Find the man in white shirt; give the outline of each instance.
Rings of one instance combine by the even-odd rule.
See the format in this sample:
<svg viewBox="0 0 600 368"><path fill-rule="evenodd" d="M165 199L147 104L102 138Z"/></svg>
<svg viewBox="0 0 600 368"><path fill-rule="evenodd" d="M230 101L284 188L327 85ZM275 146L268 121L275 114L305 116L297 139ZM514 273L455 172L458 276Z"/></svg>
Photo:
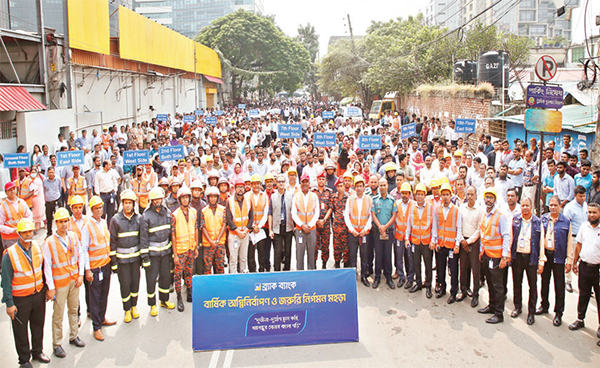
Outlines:
<svg viewBox="0 0 600 368"><path fill-rule="evenodd" d="M316 226L319 216L319 204L318 197L314 192L310 191L310 179L307 174L303 174L301 178L301 190L294 194L292 210L292 217L296 225L295 235L296 241L296 250L297 270L304 270L304 260L307 259L307 269L312 270L316 269L315 263L316 237Z"/></svg>
<svg viewBox="0 0 600 368"><path fill-rule="evenodd" d="M480 246L480 239L479 241L480 232L479 228L484 212L484 208L476 203L477 195L477 189L473 186L469 186L466 190L467 203L463 203L460 207L460 214L462 221L462 239L460 243L461 247L459 255L460 261L460 286L461 292L457 297L457 301L461 301L470 294L470 280L471 273L473 278L473 284L471 306L473 308L477 307L478 303L480 284L480 262L479 258Z"/></svg>
<svg viewBox="0 0 600 368"><path fill-rule="evenodd" d="M432 167L432 158L433 157L429 156L425 159L425 164L426 166L422 168L417 176L419 177L420 182L426 184L424 185L429 186L429 183L434 179L441 178L441 173L437 170Z"/></svg>

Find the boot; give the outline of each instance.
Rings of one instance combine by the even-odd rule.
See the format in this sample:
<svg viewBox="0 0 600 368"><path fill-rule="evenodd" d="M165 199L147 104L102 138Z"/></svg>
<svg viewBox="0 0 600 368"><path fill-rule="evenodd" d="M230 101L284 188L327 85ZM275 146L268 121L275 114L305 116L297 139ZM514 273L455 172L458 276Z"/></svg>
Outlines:
<svg viewBox="0 0 600 368"><path fill-rule="evenodd" d="M192 290L187 290L187 302L190 303L192 302Z"/></svg>
<svg viewBox="0 0 600 368"><path fill-rule="evenodd" d="M156 305L152 305L151 307L151 311L150 315L153 317L156 317L158 314L158 309Z"/></svg>
<svg viewBox="0 0 600 368"><path fill-rule="evenodd" d="M340 261L336 261L335 264L335 268L338 269L340 268Z"/></svg>
<svg viewBox="0 0 600 368"><path fill-rule="evenodd" d="M177 296L177 309L179 312L183 312L184 310L184 306L182 297L181 293L178 293Z"/></svg>
<svg viewBox="0 0 600 368"><path fill-rule="evenodd" d="M131 311L130 310L126 310L128 311L125 311L124 322L126 323L130 323L132 319Z"/></svg>
<svg viewBox="0 0 600 368"><path fill-rule="evenodd" d="M132 318L134 319L138 319L140 316L139 311L138 313L137 308L136 306L132 306L131 310Z"/></svg>

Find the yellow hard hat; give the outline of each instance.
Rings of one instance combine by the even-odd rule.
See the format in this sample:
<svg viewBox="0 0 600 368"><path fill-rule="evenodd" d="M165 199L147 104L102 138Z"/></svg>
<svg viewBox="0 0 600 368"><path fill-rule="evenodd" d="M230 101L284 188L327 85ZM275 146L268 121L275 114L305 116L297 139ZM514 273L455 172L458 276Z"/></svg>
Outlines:
<svg viewBox="0 0 600 368"><path fill-rule="evenodd" d="M401 187L400 192L412 192L412 188L409 182L404 182Z"/></svg>
<svg viewBox="0 0 600 368"><path fill-rule="evenodd" d="M346 178L351 178L351 179L353 178L352 174L350 170L348 170L344 172L343 177Z"/></svg>
<svg viewBox="0 0 600 368"><path fill-rule="evenodd" d="M66 208L61 208L57 209L54 215L54 221L56 222L62 220L69 219L70 217L69 213Z"/></svg>
<svg viewBox="0 0 600 368"><path fill-rule="evenodd" d="M428 186L432 187L430 188L437 187L441 186L441 184L439 180L434 178L430 181L430 185Z"/></svg>
<svg viewBox="0 0 600 368"><path fill-rule="evenodd" d="M261 179L259 175L258 174L254 174L251 178L251 180L249 180L253 183L254 182L259 182L260 184L261 180Z"/></svg>
<svg viewBox="0 0 600 368"><path fill-rule="evenodd" d="M386 172L390 171L397 170L397 168L395 164L391 162L390 162L386 164L384 170Z"/></svg>
<svg viewBox="0 0 600 368"><path fill-rule="evenodd" d="M289 174L294 173L297 175L297 172L296 167L290 166L287 171L287 175L291 175Z"/></svg>
<svg viewBox="0 0 600 368"><path fill-rule="evenodd" d="M84 205L84 201L82 197L78 195L76 195L71 198L70 205L71 207L75 205Z"/></svg>
<svg viewBox="0 0 600 368"><path fill-rule="evenodd" d="M121 193L120 197L121 201L128 200L134 201L134 203L137 199L137 197L135 193L131 190L125 190Z"/></svg>
<svg viewBox="0 0 600 368"><path fill-rule="evenodd" d="M365 183L365 180L363 176L361 175L356 175L358 176L354 177L354 185L355 185L360 182Z"/></svg>
<svg viewBox="0 0 600 368"><path fill-rule="evenodd" d="M424 192L425 194L427 193L427 189L425 185L423 183L419 183L419 185L418 183L415 189L415 193L419 191Z"/></svg>
<svg viewBox="0 0 600 368"><path fill-rule="evenodd" d="M450 182L448 178L449 177L443 176L442 178L438 179L440 185L446 184L450 184Z"/></svg>
<svg viewBox="0 0 600 368"><path fill-rule="evenodd" d="M455 156L463 157L462 156L462 152L460 150L456 150L453 154Z"/></svg>
<svg viewBox="0 0 600 368"><path fill-rule="evenodd" d="M159 199L163 199L164 197L164 190L160 187L156 187L152 189L151 189L149 193L149 200Z"/></svg>
<svg viewBox="0 0 600 368"><path fill-rule="evenodd" d="M453 194L453 191L451 185L447 183L443 183L441 186L440 191L440 193L447 190L448 192L449 190L450 194Z"/></svg>
<svg viewBox="0 0 600 368"><path fill-rule="evenodd" d="M275 178L273 174L271 173L267 173L264 177L264 181L266 182L268 180L275 180Z"/></svg>
<svg viewBox="0 0 600 368"><path fill-rule="evenodd" d="M18 222L17 227L17 232L31 231L35 231L35 226L32 220L31 220L27 218L23 218Z"/></svg>
<svg viewBox="0 0 600 368"><path fill-rule="evenodd" d="M94 196L90 199L89 204L90 209L99 205L103 205L103 203L102 199L98 196Z"/></svg>
<svg viewBox="0 0 600 368"><path fill-rule="evenodd" d="M483 193L484 197L487 194L491 194L495 196L497 199L497 194L495 188L493 187L488 187L490 188L486 188Z"/></svg>

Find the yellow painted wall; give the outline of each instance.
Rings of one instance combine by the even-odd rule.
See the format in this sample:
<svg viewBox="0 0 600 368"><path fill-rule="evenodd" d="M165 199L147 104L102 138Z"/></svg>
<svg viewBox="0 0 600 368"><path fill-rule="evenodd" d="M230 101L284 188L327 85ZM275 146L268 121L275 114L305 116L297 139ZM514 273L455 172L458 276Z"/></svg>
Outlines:
<svg viewBox="0 0 600 368"><path fill-rule="evenodd" d="M68 12L69 46L72 48L110 55L110 41L109 8L107 0L68 0Z"/></svg>

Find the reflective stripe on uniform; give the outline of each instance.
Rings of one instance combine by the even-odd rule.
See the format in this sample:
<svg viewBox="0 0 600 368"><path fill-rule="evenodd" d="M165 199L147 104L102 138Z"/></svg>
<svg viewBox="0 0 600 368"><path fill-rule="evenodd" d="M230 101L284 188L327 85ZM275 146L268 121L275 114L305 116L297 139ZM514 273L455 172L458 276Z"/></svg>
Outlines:
<svg viewBox="0 0 600 368"><path fill-rule="evenodd" d="M139 235L139 231L129 231L131 232L118 233L118 237L121 238L126 237L137 236Z"/></svg>
<svg viewBox="0 0 600 368"><path fill-rule="evenodd" d="M166 225L162 225L151 228L148 229L149 233L152 233L163 230L167 230L170 229L171 224L164 224Z"/></svg>

